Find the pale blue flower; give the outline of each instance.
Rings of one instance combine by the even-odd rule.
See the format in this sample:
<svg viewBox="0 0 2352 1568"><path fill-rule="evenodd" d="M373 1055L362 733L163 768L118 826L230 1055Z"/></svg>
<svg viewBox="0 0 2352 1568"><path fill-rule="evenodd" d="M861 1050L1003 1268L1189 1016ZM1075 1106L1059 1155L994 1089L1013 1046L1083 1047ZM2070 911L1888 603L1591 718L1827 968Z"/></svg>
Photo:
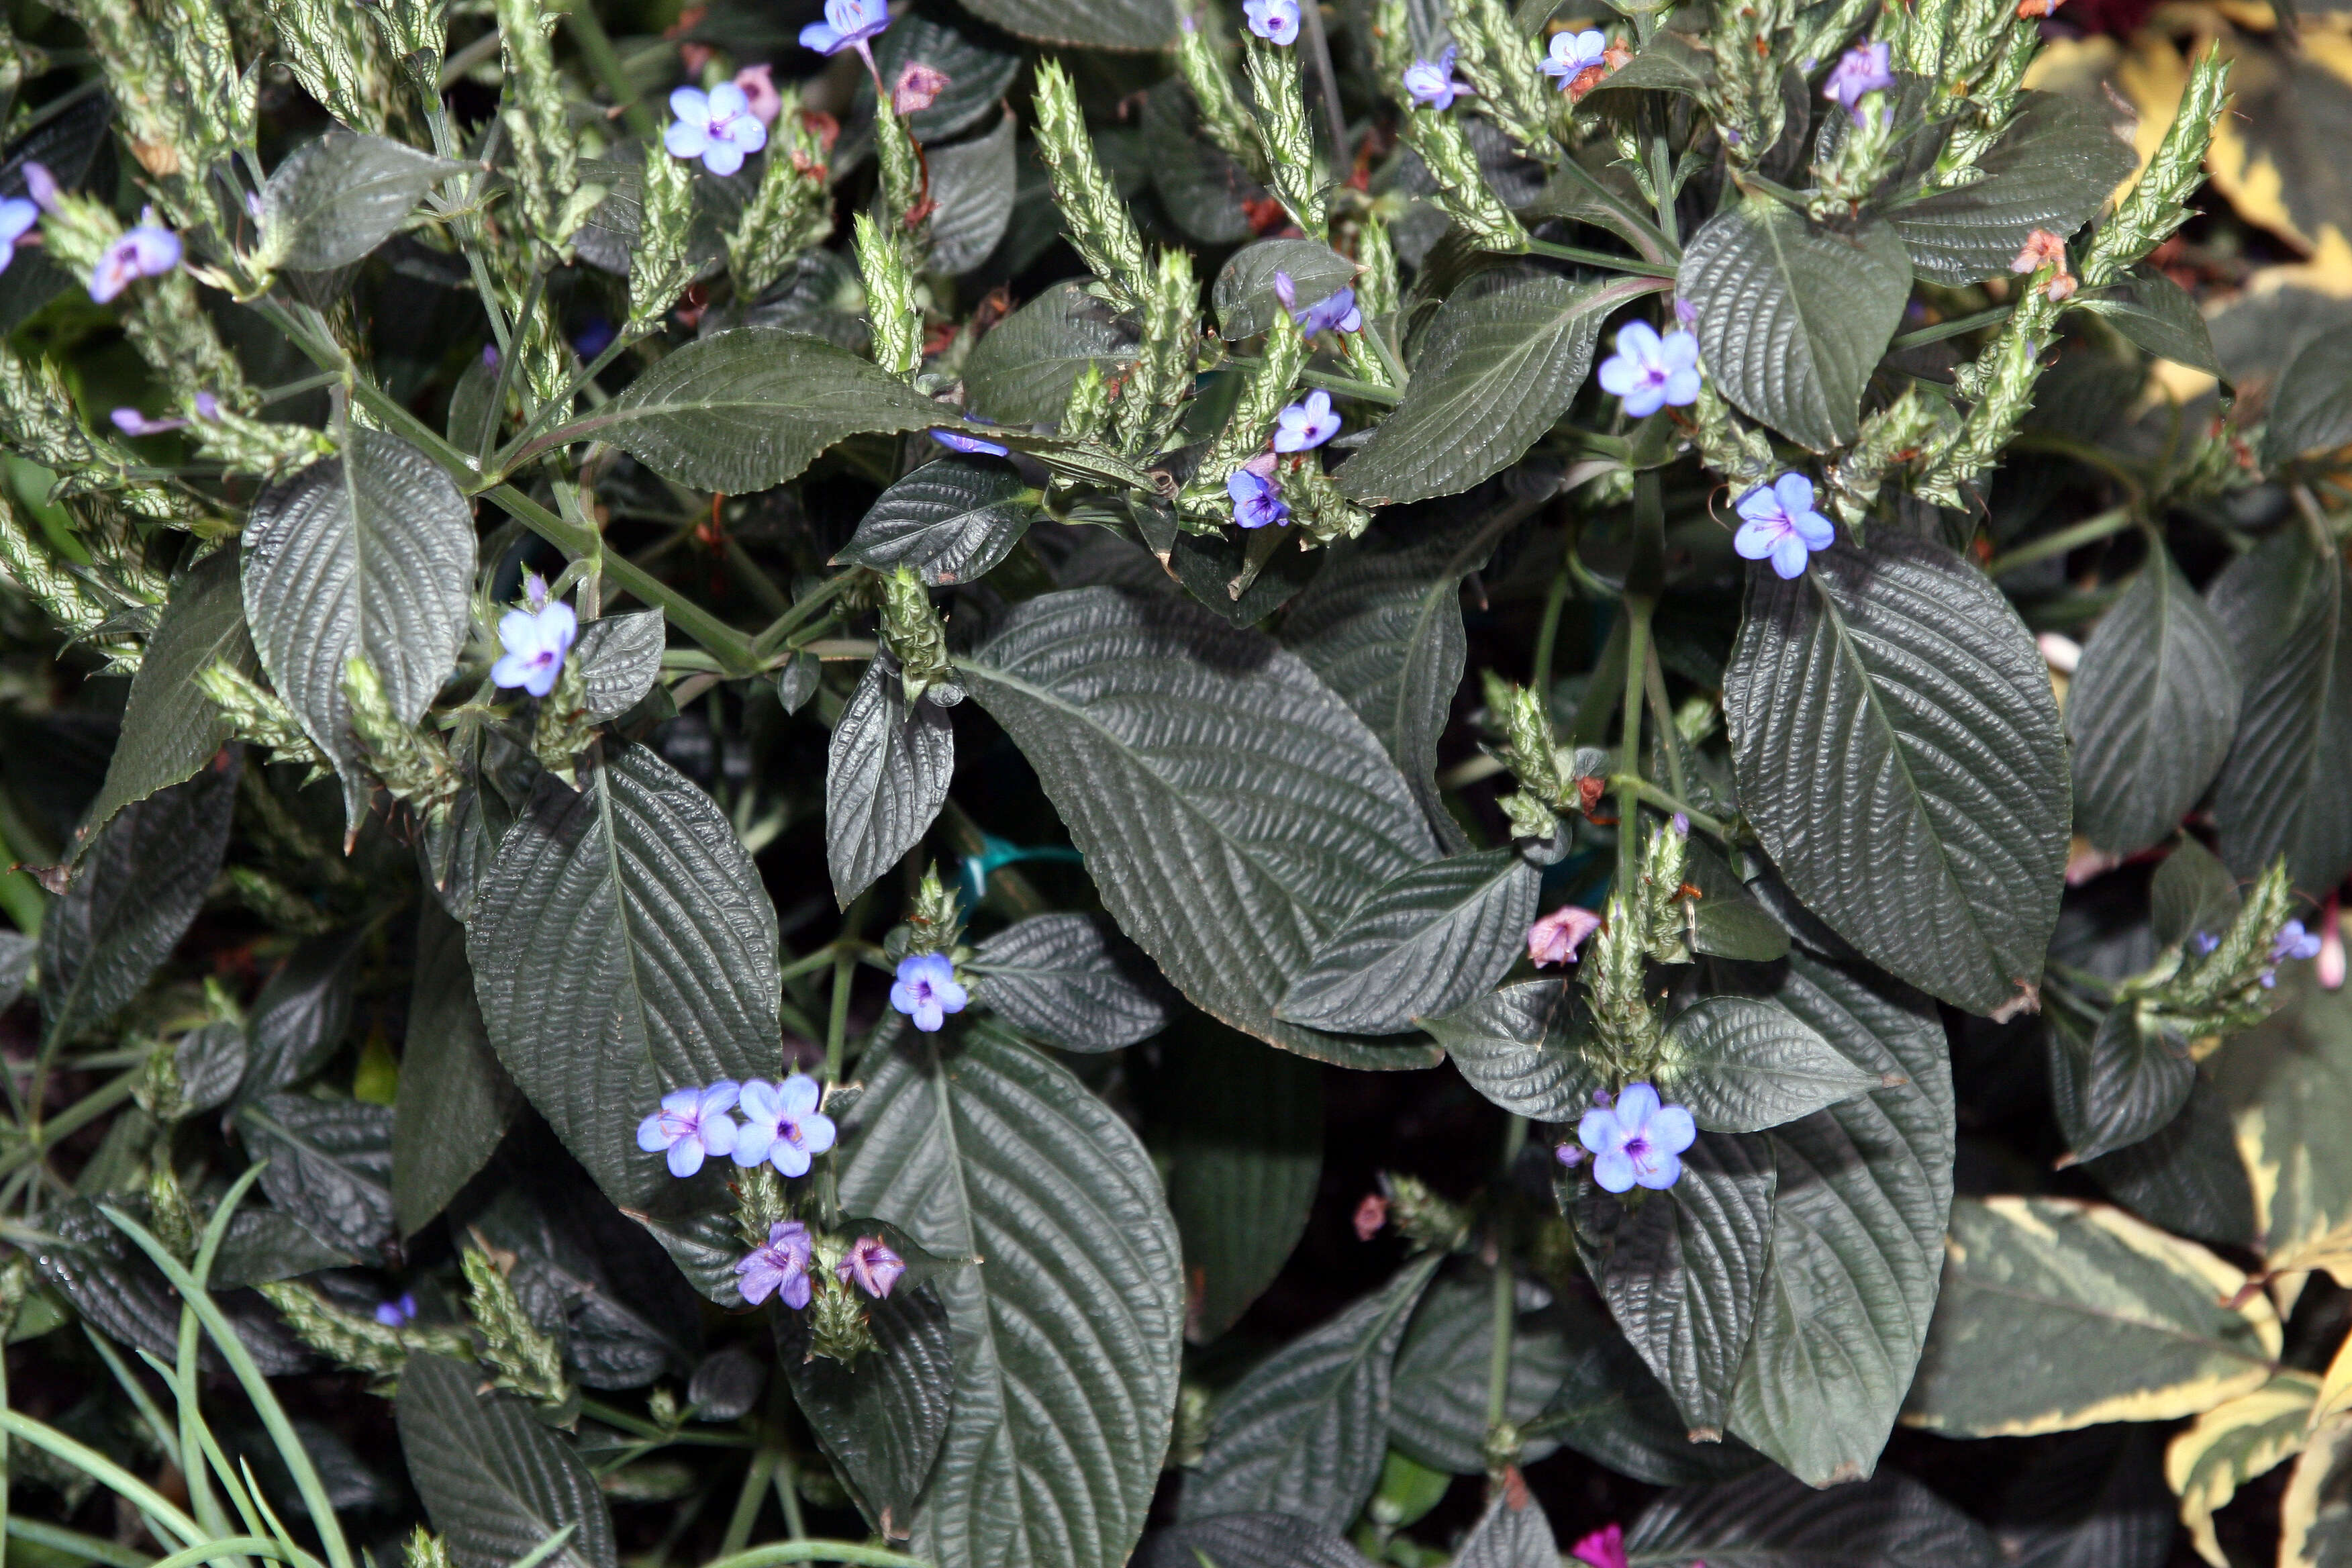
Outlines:
<svg viewBox="0 0 2352 1568"><path fill-rule="evenodd" d="M1682 1173L1681 1153L1695 1141L1696 1128L1690 1111L1682 1106L1663 1104L1657 1091L1646 1082L1629 1085L1612 1106L1598 1106L1584 1113L1579 1126L1579 1140L1592 1155L1593 1176L1603 1190L1623 1194L1637 1184L1655 1191L1672 1187Z"/></svg>
<svg viewBox="0 0 2352 1568"><path fill-rule="evenodd" d="M1686 406L1696 402L1701 386L1696 340L1689 331L1677 331L1662 337L1647 321L1630 321L1616 334L1616 353L1600 366L1598 375L1602 389L1621 398L1626 414L1634 418L1647 417L1665 405Z"/></svg>
<svg viewBox="0 0 2352 1568"><path fill-rule="evenodd" d="M1458 52L1456 46L1449 45L1434 62L1417 59L1402 72L1402 87L1414 103L1439 110L1449 110L1457 97L1471 94L1470 86L1454 79L1454 72Z"/></svg>
<svg viewBox="0 0 2352 1568"><path fill-rule="evenodd" d="M743 1083L736 1108L742 1119L731 1154L736 1163L746 1168L770 1162L782 1175L799 1178L810 1171L813 1156L833 1149L838 1133L835 1121L818 1112L824 1091L814 1077L795 1073L778 1085L754 1079Z"/></svg>
<svg viewBox="0 0 2352 1568"><path fill-rule="evenodd" d="M909 1017L919 1031L935 1032L942 1027L945 1014L961 1012L969 1000L966 988L955 979L952 962L943 953L924 953L901 959L889 996L892 1007Z"/></svg>
<svg viewBox="0 0 2352 1568"><path fill-rule="evenodd" d="M38 220L40 209L34 202L21 197L0 198L0 271L5 271L15 254L17 243Z"/></svg>
<svg viewBox="0 0 2352 1568"><path fill-rule="evenodd" d="M812 1293L808 1270L813 1256L813 1244L806 1226L799 1221L784 1220L772 1225L767 1241L735 1264L740 1293L747 1302L756 1306L775 1296L793 1310L807 1308Z"/></svg>
<svg viewBox="0 0 2352 1568"><path fill-rule="evenodd" d="M520 608L508 612L499 622L499 634L504 654L493 666L490 679L500 688L520 688L535 698L546 698L555 686L564 660L577 636L577 615L570 605L555 599L532 609Z"/></svg>
<svg viewBox="0 0 2352 1568"><path fill-rule="evenodd" d="M637 1144L643 1152L667 1152L668 1168L675 1176L688 1177L699 1170L707 1155L730 1155L735 1145L738 1127L725 1113L736 1104L740 1090L735 1081L721 1079L706 1087L677 1089L663 1096L661 1109L643 1119L637 1130Z"/></svg>
<svg viewBox="0 0 2352 1568"><path fill-rule="evenodd" d="M100 304L112 300L136 279L165 276L179 267L184 252L180 237L155 223L153 207L143 209L140 223L104 248L87 288L90 298Z"/></svg>
<svg viewBox="0 0 2352 1568"><path fill-rule="evenodd" d="M1810 552L1829 548L1835 539L1832 521L1813 509L1815 489L1802 474L1785 473L1769 485L1753 488L1736 503L1736 510L1744 520L1734 537L1736 553L1748 560L1769 560L1776 574L1786 581L1801 576Z"/></svg>
<svg viewBox="0 0 2352 1568"><path fill-rule="evenodd" d="M824 20L805 26L799 36L801 46L829 56L851 47L871 58L866 43L889 26L890 19L887 0L825 0Z"/></svg>
<svg viewBox="0 0 2352 1568"><path fill-rule="evenodd" d="M1234 521L1239 527L1248 530L1286 523L1292 512L1281 497L1275 481L1244 467L1230 476L1227 482L1228 494L1234 505Z"/></svg>
<svg viewBox="0 0 2352 1568"><path fill-rule="evenodd" d="M1557 78L1561 90L1566 91L1584 70L1602 65L1608 46L1606 35L1596 28L1576 33L1560 32L1552 36L1547 58L1540 64L1541 72Z"/></svg>
<svg viewBox="0 0 2352 1568"><path fill-rule="evenodd" d="M1301 25L1300 0L1244 0L1244 9L1249 30L1256 36L1278 46L1288 47L1297 39Z"/></svg>
<svg viewBox="0 0 2352 1568"><path fill-rule="evenodd" d="M1341 428L1341 417L1332 411L1329 393L1317 389L1302 401L1286 406L1278 413L1272 444L1276 452L1290 453L1312 449L1329 440Z"/></svg>
<svg viewBox="0 0 2352 1568"><path fill-rule="evenodd" d="M767 127L753 111L744 89L731 81L719 84L708 93L691 87L677 88L668 100L675 118L664 132L664 145L672 155L686 160L699 159L710 173L725 177L740 171L747 156L763 150L768 139Z"/></svg>

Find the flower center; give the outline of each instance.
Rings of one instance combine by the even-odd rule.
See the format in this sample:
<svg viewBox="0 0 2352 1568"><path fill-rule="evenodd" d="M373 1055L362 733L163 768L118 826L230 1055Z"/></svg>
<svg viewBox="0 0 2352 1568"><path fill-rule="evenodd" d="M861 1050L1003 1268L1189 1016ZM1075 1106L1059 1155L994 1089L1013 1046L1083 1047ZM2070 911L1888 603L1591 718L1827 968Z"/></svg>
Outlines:
<svg viewBox="0 0 2352 1568"><path fill-rule="evenodd" d="M1636 1135L1626 1140L1622 1146L1622 1151L1629 1160L1638 1164L1646 1162L1650 1152L1650 1143L1644 1136Z"/></svg>
<svg viewBox="0 0 2352 1568"><path fill-rule="evenodd" d="M790 1117L782 1117L778 1122L778 1137L796 1146L803 1142L802 1131L797 1121Z"/></svg>

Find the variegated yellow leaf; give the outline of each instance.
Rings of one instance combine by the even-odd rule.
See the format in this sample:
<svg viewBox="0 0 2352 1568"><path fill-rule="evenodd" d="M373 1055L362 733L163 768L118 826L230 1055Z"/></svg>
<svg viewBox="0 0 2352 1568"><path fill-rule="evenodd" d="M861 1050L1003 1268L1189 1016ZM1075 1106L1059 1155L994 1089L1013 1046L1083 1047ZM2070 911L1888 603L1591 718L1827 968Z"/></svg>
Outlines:
<svg viewBox="0 0 2352 1568"><path fill-rule="evenodd" d="M2279 988L2289 995L2285 1005L2263 1025L2230 1040L2208 1064L2234 1119L2241 1152L2250 1173L2268 1273L2324 1268L2342 1280L2352 1278L2352 1142L2342 1135L2352 1121L2352 992L2323 992L2302 974L2282 974Z"/></svg>
<svg viewBox="0 0 2352 1568"><path fill-rule="evenodd" d="M2181 1516L2200 1553L2217 1568L2231 1568L2213 1531L2212 1517L2244 1485L2302 1449L2319 1381L2305 1372L2281 1371L2257 1388L2212 1408L2173 1439L2167 1451L2165 1476L2181 1500Z"/></svg>
<svg viewBox="0 0 2352 1568"><path fill-rule="evenodd" d="M2313 1433L2297 1460L2282 1500L2278 1568L2336 1568L2352 1558L2352 1421L2339 1420L2322 1426Z"/></svg>

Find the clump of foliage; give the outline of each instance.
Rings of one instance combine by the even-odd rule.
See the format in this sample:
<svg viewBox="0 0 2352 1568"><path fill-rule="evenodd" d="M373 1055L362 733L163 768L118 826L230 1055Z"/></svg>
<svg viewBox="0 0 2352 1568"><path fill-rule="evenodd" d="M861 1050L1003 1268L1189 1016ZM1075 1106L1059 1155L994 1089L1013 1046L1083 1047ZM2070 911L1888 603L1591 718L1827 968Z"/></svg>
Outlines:
<svg viewBox="0 0 2352 1568"><path fill-rule="evenodd" d="M610 1568L630 1562L1284 1568L1731 1563L2166 1563L2178 1537L2208 1562L2349 1563L2352 1026L2335 891L2350 870L2352 325L2307 331L2241 401L2176 263L2230 87L2227 49L2186 58L2168 121L2132 131L2100 97L2032 88L2054 0L1630 0L1603 16L1550 1L973 0L650 13L584 0L66 0L17 6L0 57L0 369L10 858L0 971L13 1006L0 1169L7 1550L37 1562ZM2290 1458L2250 1531L2216 1512ZM1349 1096L1382 1108L1344 1149L1324 1137Z"/></svg>

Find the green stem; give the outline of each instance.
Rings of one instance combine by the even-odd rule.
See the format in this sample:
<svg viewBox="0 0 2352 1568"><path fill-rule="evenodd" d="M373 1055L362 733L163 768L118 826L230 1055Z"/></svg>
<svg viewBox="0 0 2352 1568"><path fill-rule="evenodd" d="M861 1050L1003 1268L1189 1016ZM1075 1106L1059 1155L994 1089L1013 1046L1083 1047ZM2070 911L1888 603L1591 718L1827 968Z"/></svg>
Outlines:
<svg viewBox="0 0 2352 1568"><path fill-rule="evenodd" d="M1611 786L1622 796L1628 790L1642 801L1668 815L1682 814L1696 827L1722 842L1729 843L1733 836L1728 825L1712 815L1692 806L1685 801L1643 778L1622 773L1612 776Z"/></svg>
<svg viewBox="0 0 2352 1568"><path fill-rule="evenodd" d="M1532 664L1533 689L1549 712L1557 634L1570 581L1566 552L1549 589L1538 633ZM1563 535L1563 551L1571 553L1574 548L1573 539Z"/></svg>
<svg viewBox="0 0 2352 1568"><path fill-rule="evenodd" d="M1632 275L1664 279L1671 282L1678 273L1675 266L1531 238L1525 243L1526 253L1596 266Z"/></svg>
<svg viewBox="0 0 2352 1568"><path fill-rule="evenodd" d="M26 1128L26 1141L0 1156L0 1176L4 1176L30 1163L44 1157L48 1148L130 1100L143 1071L143 1068L120 1076L54 1117ZM47 1085L37 1074L32 1105L37 1111Z"/></svg>
<svg viewBox="0 0 2352 1568"><path fill-rule="evenodd" d="M650 139L659 129L653 116L641 100L616 50L590 4L577 2L564 14L575 46L583 60L614 100L627 126L637 137Z"/></svg>
<svg viewBox="0 0 2352 1568"><path fill-rule="evenodd" d="M921 1560L877 1547L845 1542L804 1540L773 1542L727 1556L709 1564L705 1568L772 1568L780 1564L821 1562L862 1565L866 1568L930 1568Z"/></svg>
<svg viewBox="0 0 2352 1568"><path fill-rule="evenodd" d="M1641 795L1642 716L1644 698L1643 675L1649 659L1651 622L1655 602L1648 596L1628 594L1623 597L1628 630L1626 673L1622 700L1622 736L1620 773L1617 777L1619 889L1629 901L1638 877L1638 810Z"/></svg>
<svg viewBox="0 0 2352 1568"><path fill-rule="evenodd" d="M1492 1336L1487 1384L1486 1425L1490 1436L1502 1426L1507 1417L1509 1382L1516 1315L1516 1279L1507 1247L1498 1236L1492 1293ZM1515 1114L1507 1118L1497 1183L1507 1183L1529 1135L1527 1118Z"/></svg>
<svg viewBox="0 0 2352 1568"><path fill-rule="evenodd" d="M751 1455L720 1548L722 1557L730 1557L741 1552L747 1545L768 1491L777 1456L774 1449L763 1447Z"/></svg>
<svg viewBox="0 0 2352 1568"><path fill-rule="evenodd" d="M153 1560L114 1542L36 1520L11 1515L5 1520L5 1535L110 1568L152 1568Z"/></svg>
<svg viewBox="0 0 2352 1568"><path fill-rule="evenodd" d="M1366 401L1392 406L1401 402L1402 395L1397 390L1360 379L1308 368L1300 373L1299 379L1305 384ZM1224 365L1240 369L1257 369L1264 363L1261 356L1228 353L1222 362Z"/></svg>
<svg viewBox="0 0 2352 1568"><path fill-rule="evenodd" d="M848 588L856 573L845 570L824 581L791 606L751 640L750 649L753 661L762 665L787 643L793 633L811 619Z"/></svg>
<svg viewBox="0 0 2352 1568"><path fill-rule="evenodd" d="M826 1037L825 1080L828 1084L840 1082L843 1071L848 1007L857 957L853 952L837 950L835 956L830 1006ZM852 912L862 913L861 907Z"/></svg>
<svg viewBox="0 0 2352 1568"><path fill-rule="evenodd" d="M0 872L0 907L20 931L27 935L38 935L46 907L46 898L30 874L11 868ZM0 837L0 866L14 868L17 857L4 837Z"/></svg>
<svg viewBox="0 0 2352 1568"><path fill-rule="evenodd" d="M808 1537L797 1488L798 1466L788 1457L782 1457L773 1476L772 1484L784 1516L788 1539L794 1542L806 1541Z"/></svg>
<svg viewBox="0 0 2352 1568"><path fill-rule="evenodd" d="M47 1452L113 1491L147 1517L159 1532L177 1537L184 1546L197 1544L206 1537L196 1522L150 1486L104 1455L37 1421L9 1409L0 1408L0 1431Z"/></svg>
<svg viewBox="0 0 2352 1568"><path fill-rule="evenodd" d="M475 456L469 466L476 473L488 472L497 432L504 421L507 404L521 356L520 347L541 300L545 277L544 269L535 252L525 291L513 318L511 331L514 349L502 354L490 404L490 415L484 422Z"/></svg>
<svg viewBox="0 0 2352 1568"><path fill-rule="evenodd" d="M536 410L520 431L490 458L487 471L504 473L512 470L515 454L554 419L568 415L575 399L619 354L641 340L657 322L624 328L594 359L573 374L563 392Z"/></svg>
<svg viewBox="0 0 2352 1568"><path fill-rule="evenodd" d="M2011 313L2013 307L2003 305L1895 336L1888 345L1888 352L1897 352L1928 344L1969 332L2004 321Z"/></svg>
<svg viewBox="0 0 2352 1568"><path fill-rule="evenodd" d="M2121 531L2133 525L2136 514L2130 507L2117 507L2073 526L2042 537L1994 558L1985 565L1986 575L1996 579L2008 573L2053 557L2070 553L2075 549Z"/></svg>
<svg viewBox="0 0 2352 1568"><path fill-rule="evenodd" d="M1686 796L1688 793L1684 770L1680 737L1675 727L1656 649L1653 647L1645 662L1644 684L1652 715L1657 723L1667 770L1669 786L1675 796Z"/></svg>

